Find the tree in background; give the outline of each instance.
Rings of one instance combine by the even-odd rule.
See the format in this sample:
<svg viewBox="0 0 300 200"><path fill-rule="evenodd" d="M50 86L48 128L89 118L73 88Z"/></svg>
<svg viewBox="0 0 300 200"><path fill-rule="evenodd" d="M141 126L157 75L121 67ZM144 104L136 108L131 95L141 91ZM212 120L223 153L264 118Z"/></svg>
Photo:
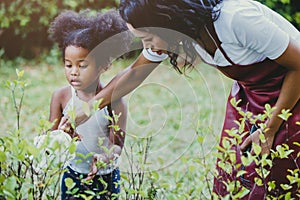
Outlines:
<svg viewBox="0 0 300 200"><path fill-rule="evenodd" d="M77 11L88 8L92 10L97 11L114 7L118 7L119 0L46 0L48 1L40 0L1 0L0 5L0 50L3 49L5 58L10 59L20 56L27 58L37 58L43 50L48 50L52 47L52 43L47 38L47 31L49 24L60 11L67 9ZM300 26L300 0L257 0L278 12L294 24L299 30Z"/></svg>
<svg viewBox="0 0 300 200"><path fill-rule="evenodd" d="M11 59L20 56L27 58L34 58L40 54L43 49L48 49L52 47L52 43L48 39L47 30L51 21L63 10L71 10L78 11L86 8L97 11L118 6L118 0L50 0L46 1L42 0L1 0L0 5L0 49L4 49L4 54L6 58Z"/></svg>

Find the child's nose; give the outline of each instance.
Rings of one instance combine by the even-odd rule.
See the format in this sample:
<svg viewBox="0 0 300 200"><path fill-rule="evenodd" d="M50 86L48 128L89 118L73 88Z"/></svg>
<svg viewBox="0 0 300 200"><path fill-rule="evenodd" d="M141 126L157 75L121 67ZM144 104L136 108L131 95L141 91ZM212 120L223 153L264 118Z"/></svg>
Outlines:
<svg viewBox="0 0 300 200"><path fill-rule="evenodd" d="M78 74L79 76L79 68L75 66L73 66L71 71L71 75L77 76Z"/></svg>

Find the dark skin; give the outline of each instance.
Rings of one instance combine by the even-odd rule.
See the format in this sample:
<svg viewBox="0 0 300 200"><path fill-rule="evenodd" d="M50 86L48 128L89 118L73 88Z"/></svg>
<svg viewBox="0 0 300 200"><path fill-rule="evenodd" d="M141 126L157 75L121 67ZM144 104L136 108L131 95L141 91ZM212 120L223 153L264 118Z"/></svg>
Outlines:
<svg viewBox="0 0 300 200"><path fill-rule="evenodd" d="M300 97L300 58L300 48L296 46L295 41L291 40L285 52L278 58L275 61L289 70L284 80L278 100L275 106L276 108L271 118L266 123L266 129L264 130L259 129L256 131L245 140L241 146L241 150L244 151L251 143L255 143L261 146L262 149L261 154L269 154L275 137L275 135L283 121L283 120L277 116L280 114L282 109L292 109L298 101ZM107 105L112 99L118 98L127 94L139 85L155 68L160 63L152 63L149 61L141 54L131 66L123 71L114 78L112 80L101 92L96 95L94 99L98 99L103 98L103 101L100 107ZM197 40L200 46L206 50L209 54L213 55L217 48L216 44L213 41L207 32L204 27L200 33L202 40ZM81 123L88 118L82 113L76 116L76 123ZM264 143L260 142L259 136L263 131L267 142ZM147 40L147 44L151 46L151 41ZM211 23L208 27L213 25ZM127 88L121 88L125 86ZM253 148L251 152L253 153Z"/></svg>
<svg viewBox="0 0 300 200"><path fill-rule="evenodd" d="M83 101L86 102L90 101L93 97L103 89L103 87L99 81L100 79L100 75L107 67L97 67L94 59L88 57L89 50L81 47L71 45L65 48L64 66L66 78L70 85L75 89L77 97ZM110 144L105 148L112 149L111 155L104 155L94 154L93 161L90 167L91 171L88 175L87 180L93 179L98 170L96 164L100 160L103 162L108 163L115 158L115 155L120 155L124 143L125 135L126 125L127 111L125 103L120 97L119 99L115 100L111 107L115 114L120 116L118 120L110 123L118 126L119 130L114 130L110 126L108 127L110 131L109 138ZM75 133L68 116L63 116L63 111L72 96L71 86L66 86L53 93L50 105L50 115L49 120L54 123L52 129L53 130L61 130L69 134L73 138L83 139L85 133Z"/></svg>

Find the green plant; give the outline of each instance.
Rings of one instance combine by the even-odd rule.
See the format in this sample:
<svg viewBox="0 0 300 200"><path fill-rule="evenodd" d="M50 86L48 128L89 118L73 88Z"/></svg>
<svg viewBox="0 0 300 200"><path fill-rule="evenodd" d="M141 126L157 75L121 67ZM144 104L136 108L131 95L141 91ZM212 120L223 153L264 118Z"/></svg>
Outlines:
<svg viewBox="0 0 300 200"><path fill-rule="evenodd" d="M102 1L91 0L87 1L81 0L62 0L58 1L54 0L47 1L37 0L26 0L28 1L20 0L13 1L7 0L2 0L0 3L0 45L5 51L5 56L10 59L20 56L27 58L38 58L41 53L45 50L50 50L52 43L48 40L48 36L47 32L49 25L61 10L72 10L77 11L85 9L90 9L96 11L109 8L116 7L118 2L114 0L108 1L100 0Z"/></svg>
<svg viewBox="0 0 300 200"><path fill-rule="evenodd" d="M123 172L122 177L123 181L122 182L122 187L124 190L125 195L125 199L138 200L146 200L144 199L152 200L156 199L157 191L157 187L155 182L157 181L158 177L158 173L147 168L148 162L147 157L148 159L149 150L151 143L152 137L151 136L141 139L137 139L127 147L124 148L124 152L125 156L128 161L129 165L129 169L127 172Z"/></svg>
<svg viewBox="0 0 300 200"><path fill-rule="evenodd" d="M300 28L300 5L298 0L258 0L272 9L279 13L299 28Z"/></svg>
<svg viewBox="0 0 300 200"><path fill-rule="evenodd" d="M260 146L254 146L255 154L242 157L241 163L236 163L236 153L232 147L241 143L241 138L245 133L243 132L246 120L253 124L267 119L272 115L273 107L265 105L265 110L261 115L255 116L251 113L240 111L242 118L236 122L238 127L227 131L233 139L225 139L222 143L222 147L218 147L218 153L215 148L218 140L214 135L215 130L206 122L207 114L205 100L202 100L204 112L198 114L197 118L191 118L192 128L196 136L184 154L175 162L164 168L157 170L151 169L151 162L156 162L164 166L165 162L162 158L150 159L151 147L156 148L164 143L156 140L155 135L149 133L144 137L126 138L126 144L123 151L123 160L128 160L129 165L123 167L121 162L122 169L121 174L121 190L120 199L165 199L172 200L201 199L219 199L220 197L212 191L214 177L218 175L215 166L217 157L219 160L218 166L228 173L235 171L237 175L235 179L225 182L229 194L221 199L239 199L250 191L241 184L240 179L245 173L241 166L246 166L250 163L256 162L258 175L256 179L256 183L263 186L267 192L275 189L276 183L267 179L269 171L274 159L283 159L291 154L292 150L285 143L277 147L270 157L260 156ZM38 67L27 68L30 72L30 86L28 80L24 80L27 73L19 69L14 73L3 67L1 75L4 79L14 79L5 81L1 84L5 89L1 95L11 96L10 100L3 96L0 97L0 101L13 106L13 112L3 113L2 109L9 109L0 107L6 121L13 120L15 126L6 128L2 129L0 140L0 199L59 199L60 177L64 170L64 157L58 157L62 162L57 162L48 157L49 166L44 166L38 170L37 165L45 156L44 151L50 144L49 138L39 147L33 146L33 137L42 133L49 134L48 130L53 125L42 115L35 125L32 116L22 117L31 111L29 107L36 106L40 109L35 109L34 115L38 116L42 111L41 107L47 104L48 97L37 103L42 105L32 105L32 102L36 102L37 97L32 95L36 90L33 85L44 90L46 86L53 86L48 90L53 90L57 85L51 83L55 80L63 80L57 78L61 68L53 66L42 70ZM286 193L279 196L272 194L266 195L265 199L290 199L289 188L295 185L299 191L300 183L299 169L288 170L287 178L289 182L280 186ZM283 110L279 116L286 121L290 117L290 110ZM168 139L175 129L167 129L164 135L160 137L161 141L164 136ZM232 100L231 103L238 109L239 101ZM174 152L181 142L170 147ZM88 199L94 196L88 192L84 198ZM70 153L74 152L74 145L66 151ZM73 182L68 180L67 185L72 189ZM54 144L52 151L60 150L55 147L59 144ZM26 104L26 99L30 97L31 104ZM294 158L295 163L299 158L300 153ZM153 94L155 99L157 93L146 91ZM167 124L175 125L176 120ZM194 104L184 103L184 105L194 106ZM127 63L121 62L120 67L122 67ZM26 126L38 126L33 129ZM158 73L162 75L171 75L166 73ZM259 127L265 128L262 122ZM300 147L300 142L294 144ZM32 94L26 96L25 92ZM156 100L146 96L152 101ZM175 107L169 105L168 109ZM209 147L214 150L207 151ZM197 81L195 85L201 85ZM215 80L213 76L209 79ZM142 118L144 123L148 122ZM210 76L210 72L205 75ZM108 154L111 151L107 149Z"/></svg>
<svg viewBox="0 0 300 200"><path fill-rule="evenodd" d="M48 156L61 149L66 154L74 152L74 144L70 145L67 149L63 149L64 146L57 142L52 142L49 137L46 136L43 142L38 146L34 146L33 138L28 137L29 134L23 131L20 119L23 103L25 90L27 86L27 81L23 79L24 71L16 70L17 79L10 81L8 80L3 83L4 87L11 91L12 101L13 102L16 115L16 129L8 132L0 138L1 143L0 158L0 169L1 173L0 178L0 197L7 199L57 199L59 194L59 186L60 177L63 171L63 167L66 162L67 157L55 156ZM39 122L39 129L40 133L47 133L52 124L42 118ZM39 165L43 159L47 161L47 165ZM46 147L48 148L48 153L44 152ZM52 143L51 147L48 145Z"/></svg>
<svg viewBox="0 0 300 200"><path fill-rule="evenodd" d="M264 199L291 199L291 192L289 191L293 186L297 188L298 194L297 192L298 197L300 196L299 189L299 167L296 162L299 158L299 152L294 160L297 167L295 170L288 169L287 179L289 180L289 184L281 184L280 186L274 181L269 180L270 169L273 167L273 163L275 159L279 160L282 159L291 158L290 155L295 150L291 150L287 144L277 145L275 150L272 150L271 157L265 154L261 156L261 147L253 142L252 147L254 151L253 155L249 152L241 156L241 162L237 161L237 152L235 147L241 145L242 139L245 135L244 128L247 121L253 124L258 124L261 130L265 130L266 126L263 122L272 116L274 109L266 103L264 113L256 116L249 112L244 112L238 106L239 102L232 98L231 103L239 112L242 117L235 123L239 126L230 130L226 130L230 138L224 138L218 148L219 151L218 156L219 160L218 163L218 167L222 169L227 174L234 174L233 177L224 181L228 194L223 198L228 199L239 199L251 192L241 181L246 172L243 168L255 163L255 170L256 176L254 179L256 186L262 187L264 194ZM279 117L286 121L291 115L290 110L283 110ZM260 140L262 144L266 141L263 133L260 133ZM275 192L279 190L283 190L282 194L279 195ZM214 197L217 199L218 197L215 193Z"/></svg>

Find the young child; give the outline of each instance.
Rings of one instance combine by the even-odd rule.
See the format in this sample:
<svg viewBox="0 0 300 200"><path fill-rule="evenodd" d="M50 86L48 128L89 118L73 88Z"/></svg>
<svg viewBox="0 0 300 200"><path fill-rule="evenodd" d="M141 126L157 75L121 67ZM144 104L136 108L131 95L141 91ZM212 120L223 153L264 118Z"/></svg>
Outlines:
<svg viewBox="0 0 300 200"><path fill-rule="evenodd" d="M62 51L66 78L69 84L53 93L50 106L50 121L54 123L52 130L62 130L67 133L78 138L76 145L76 157L67 163L67 170L63 175L61 189L61 199L83 199L84 196L94 195L93 199L110 199L118 194L120 189L118 183L120 179L120 173L115 164L123 146L125 137L126 119L126 108L123 100L119 99L110 105L94 112L86 122L80 125L73 130L71 126L65 123L69 116L70 112L80 108L87 102L91 100L103 87L100 81L100 74L105 71L111 62L111 56L106 51L106 55L102 54L101 58L93 56L92 51L101 43L113 36L127 29L126 25L116 11L109 11L104 14L100 13L93 15L88 11L78 13L71 11L63 11L51 24L49 30L49 38L53 41L57 43ZM114 42L118 43L118 48L126 50L131 40L130 35L125 35L129 37L123 37L118 39L114 38ZM68 190L65 181L68 177L73 180L76 184L72 189ZM114 116L111 114L120 115L117 120L109 120L109 116ZM112 123L120 128L117 132L111 128Z"/></svg>

